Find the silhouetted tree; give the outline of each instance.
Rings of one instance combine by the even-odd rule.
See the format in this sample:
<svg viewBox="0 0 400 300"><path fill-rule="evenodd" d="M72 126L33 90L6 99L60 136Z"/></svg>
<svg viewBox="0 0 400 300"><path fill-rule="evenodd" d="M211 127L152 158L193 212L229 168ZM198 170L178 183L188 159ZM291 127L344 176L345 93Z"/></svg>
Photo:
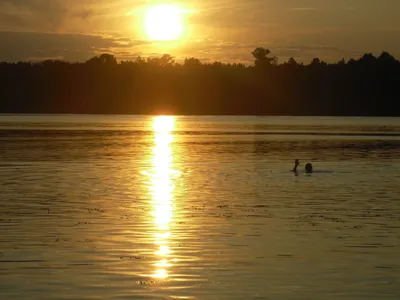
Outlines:
<svg viewBox="0 0 400 300"><path fill-rule="evenodd" d="M310 65L311 67L315 67L326 66L327 64L319 59L320 58L315 58L311 61Z"/></svg>
<svg viewBox="0 0 400 300"><path fill-rule="evenodd" d="M186 67L190 67L194 68L199 67L202 65L199 59L192 57L190 58L185 58L184 62L184 66Z"/></svg>
<svg viewBox="0 0 400 300"><path fill-rule="evenodd" d="M113 55L109 54L103 54L99 56L97 56L92 58L87 61L87 64L101 65L110 66L118 64L116 59Z"/></svg>
<svg viewBox="0 0 400 300"><path fill-rule="evenodd" d="M260 47L251 52L255 59L254 67L238 63L224 63L220 62L202 63L196 58L187 58L179 65L171 55L165 54L159 57L138 57L134 60L117 62L116 58L109 53L96 56L83 63L70 63L59 60L49 60L37 62L0 63L0 113L120 113L149 114L160 113L183 114L233 114L262 115L269 114L300 115L400 115L397 103L400 96L400 62L386 51L376 57L368 53L358 59L342 60L330 65L316 57L307 65L300 64L293 58L279 65L276 58L271 56L270 50Z"/></svg>
<svg viewBox="0 0 400 300"><path fill-rule="evenodd" d="M296 60L292 57L290 57L287 63L287 65L292 66L298 66L298 64Z"/></svg>
<svg viewBox="0 0 400 300"><path fill-rule="evenodd" d="M153 66L164 67L168 66L172 66L175 62L174 58L170 55L169 54L165 54L160 57L155 57L147 58L146 63Z"/></svg>
<svg viewBox="0 0 400 300"><path fill-rule="evenodd" d="M258 68L264 68L272 65L276 65L277 61L277 58L275 57L268 57L268 56L271 52L270 50L262 47L257 47L252 53L255 59L255 66Z"/></svg>
<svg viewBox="0 0 400 300"><path fill-rule="evenodd" d="M380 56L377 58L378 62L379 63L389 65L397 65L398 63L398 62L392 55L387 52L382 52Z"/></svg>

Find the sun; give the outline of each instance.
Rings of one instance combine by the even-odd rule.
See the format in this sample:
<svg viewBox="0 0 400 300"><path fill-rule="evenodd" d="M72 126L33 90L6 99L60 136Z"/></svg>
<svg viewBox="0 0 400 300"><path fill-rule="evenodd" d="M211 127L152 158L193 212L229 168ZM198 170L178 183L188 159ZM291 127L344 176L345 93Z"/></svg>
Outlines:
<svg viewBox="0 0 400 300"><path fill-rule="evenodd" d="M174 127L175 120L173 116L156 116L153 122L153 128L156 133L166 133L173 131Z"/></svg>
<svg viewBox="0 0 400 300"><path fill-rule="evenodd" d="M151 40L158 41L165 41L178 40L182 37L184 29L183 21L183 17L184 9L178 5L172 4L161 4L146 8L145 15L144 26L147 37Z"/></svg>

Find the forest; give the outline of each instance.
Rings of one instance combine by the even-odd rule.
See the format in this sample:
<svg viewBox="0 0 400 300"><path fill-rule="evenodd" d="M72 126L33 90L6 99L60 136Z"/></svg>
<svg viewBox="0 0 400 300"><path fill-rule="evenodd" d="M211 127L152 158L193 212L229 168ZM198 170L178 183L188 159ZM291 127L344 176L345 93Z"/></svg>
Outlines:
<svg viewBox="0 0 400 300"><path fill-rule="evenodd" d="M400 96L400 62L388 52L384 52L377 57L371 54L365 54L358 59L342 60L335 63L327 63L315 57L309 64L298 63L292 58L280 64L268 48L258 47L252 53L255 63L251 65L218 62L204 63L193 57L178 63L169 53L158 57L139 58L131 61L118 61L112 54L103 54L92 58L85 62L74 63L57 60L49 60L38 62L30 62L0 63L0 113L63 113L86 114L163 114L186 115L282 115L381 116L400 116L399 104Z"/></svg>

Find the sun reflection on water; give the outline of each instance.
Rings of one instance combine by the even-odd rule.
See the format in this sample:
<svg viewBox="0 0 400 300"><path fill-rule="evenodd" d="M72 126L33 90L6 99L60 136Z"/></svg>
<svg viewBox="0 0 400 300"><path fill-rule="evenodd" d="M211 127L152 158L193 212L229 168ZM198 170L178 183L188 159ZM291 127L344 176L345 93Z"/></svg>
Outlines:
<svg viewBox="0 0 400 300"><path fill-rule="evenodd" d="M157 247L155 253L159 258L155 265L155 270L152 276L153 278L164 279L168 278L168 268L171 266L170 259L171 250L169 246L169 239L171 235L170 224L173 217L173 205L172 207L174 187L172 175L173 172L172 165L173 158L171 145L173 138L172 132L174 127L174 117L160 116L154 119L153 124L154 135L155 133L152 162L153 173L151 182L153 209L154 224L156 229L154 239Z"/></svg>

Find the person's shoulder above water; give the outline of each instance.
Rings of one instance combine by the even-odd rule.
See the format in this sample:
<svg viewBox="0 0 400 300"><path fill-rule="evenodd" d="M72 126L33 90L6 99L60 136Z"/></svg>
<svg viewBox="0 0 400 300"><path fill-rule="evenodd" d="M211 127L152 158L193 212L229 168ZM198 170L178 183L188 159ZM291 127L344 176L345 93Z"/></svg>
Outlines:
<svg viewBox="0 0 400 300"><path fill-rule="evenodd" d="M295 163L293 170L292 168L292 172L296 172L295 173L297 172L297 168L300 163L298 159L296 159L294 165Z"/></svg>

